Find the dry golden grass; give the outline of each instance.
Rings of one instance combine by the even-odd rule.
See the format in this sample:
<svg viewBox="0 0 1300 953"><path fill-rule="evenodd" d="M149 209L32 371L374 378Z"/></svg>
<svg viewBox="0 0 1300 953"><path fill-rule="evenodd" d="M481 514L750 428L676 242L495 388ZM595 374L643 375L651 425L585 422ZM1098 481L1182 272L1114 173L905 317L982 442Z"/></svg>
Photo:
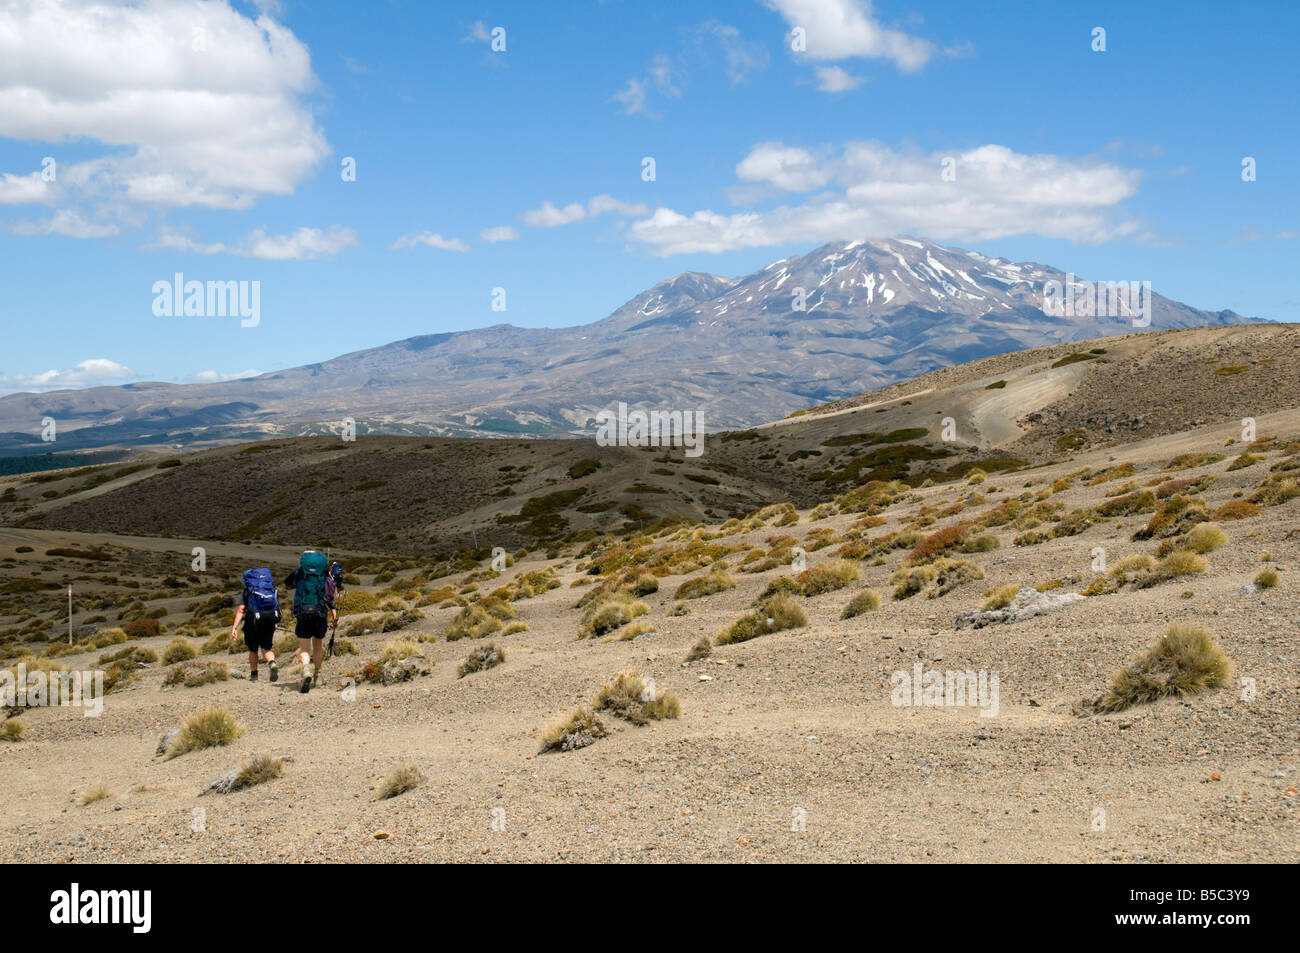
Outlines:
<svg viewBox="0 0 1300 953"><path fill-rule="evenodd" d="M167 751L167 758L173 758L192 751L229 744L244 734L245 728L228 709L221 707L212 707L197 711L186 718L178 734L173 740Z"/></svg>
<svg viewBox="0 0 1300 953"><path fill-rule="evenodd" d="M21 722L14 718L10 718L0 723L0 741L16 742L21 740L25 727Z"/></svg>
<svg viewBox="0 0 1300 953"><path fill-rule="evenodd" d="M1020 587L1014 583L996 588L987 593L987 597L981 606L982 611L990 611L1007 608L1019 593Z"/></svg>
<svg viewBox="0 0 1300 953"><path fill-rule="evenodd" d="M469 674L485 670L500 664L506 660L505 650L494 643L490 643L477 648L458 666L457 677L462 678Z"/></svg>
<svg viewBox="0 0 1300 953"><path fill-rule="evenodd" d="M842 559L816 567L808 569L796 575L793 579L804 596L813 596L841 589L861 577L861 572L857 564L848 560Z"/></svg>
<svg viewBox="0 0 1300 953"><path fill-rule="evenodd" d="M855 595L845 608L841 616L842 620L850 619L876 609L880 606L880 596L869 588Z"/></svg>
<svg viewBox="0 0 1300 953"><path fill-rule="evenodd" d="M424 776L417 766L409 765L393 771L383 783L378 794L378 799L383 800L392 798L413 790L424 782Z"/></svg>
<svg viewBox="0 0 1300 953"><path fill-rule="evenodd" d="M783 594L777 594L763 600L755 612L745 614L717 635L714 640L715 645L725 645L749 640L759 636L800 627L807 625L807 615L791 598Z"/></svg>
<svg viewBox="0 0 1300 953"><path fill-rule="evenodd" d="M591 710L583 707L576 710L569 716L546 729L542 735L541 751L569 751L584 747L605 736L607 732L603 724Z"/></svg>
<svg viewBox="0 0 1300 953"><path fill-rule="evenodd" d="M1261 590L1270 589L1276 586L1279 580L1277 572L1271 569L1265 569L1257 573L1253 580L1255 586Z"/></svg>
<svg viewBox="0 0 1300 953"><path fill-rule="evenodd" d="M231 790L238 790L264 783L279 777L283 770L283 761L265 754L258 754L240 769L232 785Z"/></svg>
<svg viewBox="0 0 1300 953"><path fill-rule="evenodd" d="M674 595L674 599L689 599L702 597L736 587L736 580L729 574L721 570L713 570L703 576L687 580L680 585Z"/></svg>
<svg viewBox="0 0 1300 953"><path fill-rule="evenodd" d="M1209 632L1201 627L1178 623L1170 626L1165 637L1153 645L1145 655L1116 674L1109 689L1097 704L1097 710L1105 712L1121 711L1133 705L1152 702L1165 697L1186 697L1228 684L1232 668L1231 664Z"/></svg>
<svg viewBox="0 0 1300 953"><path fill-rule="evenodd" d="M164 664L169 665L179 662L194 659L198 653L194 646L189 640L182 638L177 638L168 643L163 651L162 660Z"/></svg>
<svg viewBox="0 0 1300 953"><path fill-rule="evenodd" d="M1187 547L1197 554L1205 554L1213 551L1228 542L1228 537L1217 525L1207 522L1198 524L1189 531L1186 538Z"/></svg>
<svg viewBox="0 0 1300 953"><path fill-rule="evenodd" d="M446 641L454 641L464 638L483 638L502 629L502 621L479 604L475 603L464 607L457 613L445 635Z"/></svg>
<svg viewBox="0 0 1300 953"><path fill-rule="evenodd" d="M83 806L114 797L112 792L107 785L101 783L93 786L82 792L78 798L78 802Z"/></svg>
<svg viewBox="0 0 1300 953"><path fill-rule="evenodd" d="M623 672L618 675L614 681L605 685L593 701L593 710L606 712L637 725L643 725L652 720L675 719L680 715L680 702L673 693L657 691L652 681L647 681L633 672Z"/></svg>
<svg viewBox="0 0 1300 953"><path fill-rule="evenodd" d="M685 656L684 661L689 662L697 661L708 657L712 651L712 641L706 636L702 636L692 647Z"/></svg>

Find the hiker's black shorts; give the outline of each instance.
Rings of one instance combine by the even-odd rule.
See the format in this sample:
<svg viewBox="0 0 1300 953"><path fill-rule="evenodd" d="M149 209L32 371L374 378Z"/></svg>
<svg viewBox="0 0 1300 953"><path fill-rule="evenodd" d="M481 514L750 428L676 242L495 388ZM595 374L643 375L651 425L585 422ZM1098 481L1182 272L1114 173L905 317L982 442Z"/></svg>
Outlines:
<svg viewBox="0 0 1300 953"><path fill-rule="evenodd" d="M300 639L324 639L329 627L328 618L324 616L310 615L298 615L296 626L296 636Z"/></svg>
<svg viewBox="0 0 1300 953"><path fill-rule="evenodd" d="M271 651L273 644L276 620L272 617L256 621L250 620L244 624L244 640L249 652L264 651Z"/></svg>

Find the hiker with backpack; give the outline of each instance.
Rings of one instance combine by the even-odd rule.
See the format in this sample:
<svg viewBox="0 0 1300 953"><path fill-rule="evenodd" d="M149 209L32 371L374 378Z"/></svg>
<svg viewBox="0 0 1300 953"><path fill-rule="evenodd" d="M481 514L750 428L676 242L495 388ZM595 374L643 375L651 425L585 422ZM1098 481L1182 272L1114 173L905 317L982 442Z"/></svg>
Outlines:
<svg viewBox="0 0 1300 953"><path fill-rule="evenodd" d="M297 650L303 666L303 677L300 690L304 694L318 683L324 650L324 637L332 622L337 626L337 611L335 607L335 587L327 558L317 551L309 550L302 554L299 563L286 580L286 585L295 589L292 611L296 619L296 633L299 645Z"/></svg>
<svg viewBox="0 0 1300 953"><path fill-rule="evenodd" d="M278 681L278 669L273 650L274 632L281 619L277 592L270 569L265 568L247 569L243 575L244 587L240 604L236 610L230 636L232 642L236 641L238 630L242 620L245 643L249 651L250 681L257 681L259 655L264 656L269 665L271 682Z"/></svg>

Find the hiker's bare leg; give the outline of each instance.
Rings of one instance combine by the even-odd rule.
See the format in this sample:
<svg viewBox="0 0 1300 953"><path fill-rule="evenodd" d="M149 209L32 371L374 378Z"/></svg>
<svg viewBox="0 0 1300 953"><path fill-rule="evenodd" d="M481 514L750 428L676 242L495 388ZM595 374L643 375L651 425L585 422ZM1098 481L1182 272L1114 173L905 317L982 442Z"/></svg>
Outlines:
<svg viewBox="0 0 1300 953"><path fill-rule="evenodd" d="M311 646L312 640L300 638L298 641L298 653L301 663L305 666L310 661L311 655Z"/></svg>
<svg viewBox="0 0 1300 953"><path fill-rule="evenodd" d="M312 639L313 653L313 660L316 671L320 671L323 662L324 646L324 639Z"/></svg>
<svg viewBox="0 0 1300 953"><path fill-rule="evenodd" d="M258 668L258 655L256 651L249 651L249 663L250 671L256 672Z"/></svg>
<svg viewBox="0 0 1300 953"><path fill-rule="evenodd" d="M265 660L268 664L275 661L275 656L273 651L269 650L265 650L263 654Z"/></svg>

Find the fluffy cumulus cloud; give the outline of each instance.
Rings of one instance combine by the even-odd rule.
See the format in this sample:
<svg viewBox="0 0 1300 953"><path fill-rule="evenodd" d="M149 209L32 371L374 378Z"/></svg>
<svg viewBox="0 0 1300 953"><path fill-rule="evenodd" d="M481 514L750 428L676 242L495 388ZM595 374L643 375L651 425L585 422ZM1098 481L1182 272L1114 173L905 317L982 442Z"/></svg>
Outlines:
<svg viewBox="0 0 1300 953"><path fill-rule="evenodd" d="M815 71L817 77L818 87L821 91L834 93L850 91L860 85L864 80L860 77L855 76L838 66L818 67Z"/></svg>
<svg viewBox="0 0 1300 953"><path fill-rule="evenodd" d="M911 233L938 240L980 241L1024 233L1095 243L1134 233L1137 226L1125 218L1119 205L1137 191L1139 173L1094 159L1021 154L999 145L986 145L961 152L927 154L897 151L877 142L854 142L837 150L812 151L771 142L756 146L737 167L737 177L749 187L787 196L785 204L765 210L721 213L705 209L686 214L664 207L631 225L628 236L659 255L704 251L714 252L787 243L875 237Z"/></svg>
<svg viewBox="0 0 1300 953"><path fill-rule="evenodd" d="M153 0L132 4L85 0L23 0L0 7L0 136L47 143L56 159L60 143L99 143L102 155L73 163L58 163L56 181L38 190L24 173L0 178L0 203L26 193L34 200L60 203L94 200L172 207L248 208L262 195L289 195L330 150L304 98L315 84L307 47L267 12L250 19L223 0Z"/></svg>
<svg viewBox="0 0 1300 953"><path fill-rule="evenodd" d="M512 226L507 225L503 226L496 226L485 228L481 231L480 235L483 240L492 243L507 241L512 241L518 239L520 233Z"/></svg>
<svg viewBox="0 0 1300 953"><path fill-rule="evenodd" d="M539 208L525 212L522 217L525 224L535 227L556 227L575 223L587 219L610 213L627 216L645 215L649 210L645 204L622 202L607 194L600 194L592 198L586 203L574 202L560 208L547 201Z"/></svg>
<svg viewBox="0 0 1300 953"><path fill-rule="evenodd" d="M95 358L82 361L72 368L52 370L29 376L0 376L0 387L7 391L26 391L41 392L63 389L82 388L126 382L137 376L130 368L114 361L102 358Z"/></svg>
<svg viewBox="0 0 1300 953"><path fill-rule="evenodd" d="M836 61L851 58L886 59L905 72L914 72L925 66L938 51L930 41L885 27L875 16L870 0L767 0L767 5L781 15L791 29L802 28L806 39L806 50L801 54L818 61Z"/></svg>
<svg viewBox="0 0 1300 953"><path fill-rule="evenodd" d="M109 222L88 221L80 212L73 209L60 209L48 218L36 221L21 220L9 226L15 234L26 235L56 235L75 238L104 238L118 234L119 230L118 226Z"/></svg>
<svg viewBox="0 0 1300 953"><path fill-rule="evenodd" d="M400 236L391 247L395 249L419 246L424 246L448 251L461 252L469 251L469 245L457 238L445 238L440 234L428 231Z"/></svg>
<svg viewBox="0 0 1300 953"><path fill-rule="evenodd" d="M307 260L332 256L359 242L354 229L336 225L325 229L302 227L291 233L274 236L259 228L234 243L204 242L191 232L179 229L163 229L149 248L162 249L209 255L224 254L266 260Z"/></svg>

